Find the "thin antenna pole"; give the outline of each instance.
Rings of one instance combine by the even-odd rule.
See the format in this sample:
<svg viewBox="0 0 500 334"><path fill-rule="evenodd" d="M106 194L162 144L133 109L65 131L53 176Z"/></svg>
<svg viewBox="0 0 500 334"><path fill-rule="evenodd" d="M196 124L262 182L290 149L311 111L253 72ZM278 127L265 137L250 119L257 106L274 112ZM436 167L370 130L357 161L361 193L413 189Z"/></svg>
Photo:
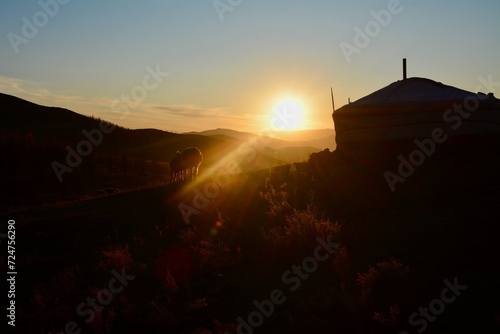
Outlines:
<svg viewBox="0 0 500 334"><path fill-rule="evenodd" d="M333 112L335 112L334 99L333 93L333 89L331 86L331 94L332 106Z"/></svg>
<svg viewBox="0 0 500 334"><path fill-rule="evenodd" d="M403 80L406 80L407 78L407 67L406 58L403 58Z"/></svg>

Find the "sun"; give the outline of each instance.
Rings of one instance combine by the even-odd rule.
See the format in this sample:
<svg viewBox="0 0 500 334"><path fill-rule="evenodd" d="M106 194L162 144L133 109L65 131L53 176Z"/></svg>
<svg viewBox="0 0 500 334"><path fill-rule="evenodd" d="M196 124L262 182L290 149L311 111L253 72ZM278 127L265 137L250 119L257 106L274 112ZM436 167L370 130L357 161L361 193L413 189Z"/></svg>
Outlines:
<svg viewBox="0 0 500 334"><path fill-rule="evenodd" d="M274 130L283 131L298 130L303 128L304 124L304 109L301 103L297 99L289 97L281 99L276 103L271 116L271 125Z"/></svg>

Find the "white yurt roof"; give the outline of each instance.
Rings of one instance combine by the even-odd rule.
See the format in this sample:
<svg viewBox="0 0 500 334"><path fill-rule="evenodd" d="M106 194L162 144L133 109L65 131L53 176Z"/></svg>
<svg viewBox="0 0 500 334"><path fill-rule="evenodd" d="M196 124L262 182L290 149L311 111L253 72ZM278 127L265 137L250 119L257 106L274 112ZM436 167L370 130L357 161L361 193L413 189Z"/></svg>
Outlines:
<svg viewBox="0 0 500 334"><path fill-rule="evenodd" d="M474 93L425 78L414 77L397 81L366 96L346 105L334 112L334 117L354 113L363 112L367 112L371 113L376 112L395 112L399 113L406 112L410 112L424 109L429 111L434 110L444 111L455 103L463 103L467 97L476 96L484 104L488 99L490 103L495 100L492 95L485 98L484 94Z"/></svg>

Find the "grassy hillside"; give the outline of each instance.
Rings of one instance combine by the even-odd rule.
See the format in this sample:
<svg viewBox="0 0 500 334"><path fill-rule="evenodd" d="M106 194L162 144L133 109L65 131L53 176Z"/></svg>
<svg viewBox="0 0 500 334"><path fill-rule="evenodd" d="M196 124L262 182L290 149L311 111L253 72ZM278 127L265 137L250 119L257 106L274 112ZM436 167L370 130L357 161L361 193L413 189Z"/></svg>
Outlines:
<svg viewBox="0 0 500 334"><path fill-rule="evenodd" d="M74 198L92 196L101 188L110 187L126 190L153 184L161 184L169 182L170 173L168 163L175 153L189 147L198 147L205 155L200 169L201 173L215 172L219 163L230 156L243 171L260 169L285 163L283 154L278 154L273 150L261 146L254 149L250 142L234 140L234 138L216 138L193 134L178 134L152 129L126 129L100 119L84 116L65 109L41 106L9 95L0 94L0 99L2 123L0 131L0 155L2 159L0 166L0 181L5 185L0 192L1 206L2 210Z"/></svg>
<svg viewBox="0 0 500 334"><path fill-rule="evenodd" d="M424 331L431 333L474 331L492 333L500 329L500 309L496 301L500 295L498 253L499 188L471 188L463 183L445 197L429 189L418 193L407 191L395 197L372 184L352 183L363 169L363 164L330 165L329 161L343 161L347 152L323 153L324 161L290 165L236 176L223 180L206 180L195 183L180 183L98 198L83 202L29 210L0 219L16 219L19 259L19 309L21 329L28 332L58 331L70 320L86 332L97 333L150 332L187 333L279 333L391 333ZM90 319L90 307L77 308L87 297L95 298L114 276L113 269L133 277L114 298ZM188 224L180 208L181 203L191 208ZM431 321L419 314L421 308L433 310ZM429 171L415 175L415 184L426 180ZM450 289L441 292L451 284L459 287L454 298ZM335 243L331 255L323 244ZM337 187L325 193L325 186ZM443 296L452 301L439 303Z"/></svg>

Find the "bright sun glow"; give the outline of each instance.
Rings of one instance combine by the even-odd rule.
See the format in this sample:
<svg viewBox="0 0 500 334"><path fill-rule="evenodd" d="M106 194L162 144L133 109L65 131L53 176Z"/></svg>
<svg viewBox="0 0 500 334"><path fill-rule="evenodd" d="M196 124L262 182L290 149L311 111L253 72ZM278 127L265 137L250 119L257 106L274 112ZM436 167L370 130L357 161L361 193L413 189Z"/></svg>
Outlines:
<svg viewBox="0 0 500 334"><path fill-rule="evenodd" d="M274 130L299 130L303 128L304 124L304 110L302 104L296 100L292 98L283 98L275 105L271 119L271 125Z"/></svg>

